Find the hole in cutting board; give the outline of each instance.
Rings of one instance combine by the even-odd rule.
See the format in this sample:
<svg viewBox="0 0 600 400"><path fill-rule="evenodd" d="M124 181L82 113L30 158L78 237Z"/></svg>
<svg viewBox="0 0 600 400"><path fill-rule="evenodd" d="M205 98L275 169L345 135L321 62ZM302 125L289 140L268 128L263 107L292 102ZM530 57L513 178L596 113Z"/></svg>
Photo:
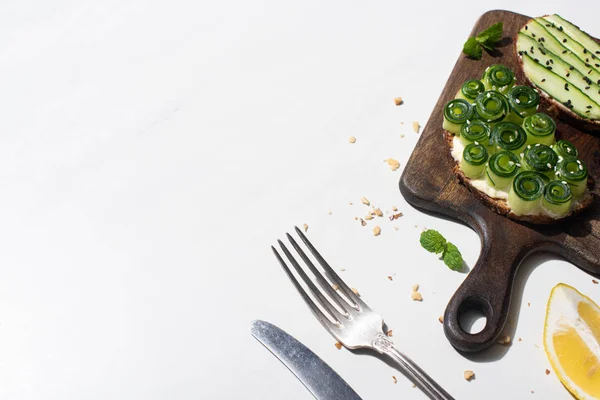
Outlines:
<svg viewBox="0 0 600 400"><path fill-rule="evenodd" d="M460 313L459 318L459 323L462 330L467 333L472 334L476 334L480 332L486 327L487 319L483 313L483 311L471 308L469 308Z"/></svg>

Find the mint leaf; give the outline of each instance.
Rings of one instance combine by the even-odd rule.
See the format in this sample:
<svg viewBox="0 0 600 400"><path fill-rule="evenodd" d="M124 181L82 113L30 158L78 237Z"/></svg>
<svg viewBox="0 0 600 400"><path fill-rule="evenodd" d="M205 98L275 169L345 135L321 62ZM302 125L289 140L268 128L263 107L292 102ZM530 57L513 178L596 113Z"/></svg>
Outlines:
<svg viewBox="0 0 600 400"><path fill-rule="evenodd" d="M490 47L493 49L493 46L502 38L503 22L499 22L489 27L477 35L476 41L486 48Z"/></svg>
<svg viewBox="0 0 600 400"><path fill-rule="evenodd" d="M482 50L477 41L475 37L470 37L465 43L463 47L463 53L472 58L477 60L481 59L482 55Z"/></svg>
<svg viewBox="0 0 600 400"><path fill-rule="evenodd" d="M492 25L480 33L475 37L470 37L465 43L463 47L463 53L474 59L481 59L482 55L482 47L489 51L493 51L496 45L502 38L503 22L499 22Z"/></svg>
<svg viewBox="0 0 600 400"><path fill-rule="evenodd" d="M445 250L443 256L443 260L446 265L451 269L455 271L459 271L462 269L463 261L462 256L460 252L456 246L449 242L447 242Z"/></svg>
<svg viewBox="0 0 600 400"><path fill-rule="evenodd" d="M446 240L440 233L434 230L430 229L422 232L420 238L420 242L423 248L430 252L438 254L445 250Z"/></svg>

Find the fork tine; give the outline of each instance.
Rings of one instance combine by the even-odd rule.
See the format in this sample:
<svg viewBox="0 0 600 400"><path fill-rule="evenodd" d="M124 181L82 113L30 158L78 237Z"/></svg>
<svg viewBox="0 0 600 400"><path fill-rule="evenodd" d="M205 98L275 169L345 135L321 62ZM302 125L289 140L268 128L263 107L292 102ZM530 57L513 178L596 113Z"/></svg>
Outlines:
<svg viewBox="0 0 600 400"><path fill-rule="evenodd" d="M329 265L307 238L299 228L295 225L295 230L300 237L304 243L314 256L321 265L326 273L329 277L333 283L337 284L346 297L355 303L354 307L358 308L359 306L366 309L370 309L345 283L335 272Z"/></svg>
<svg viewBox="0 0 600 400"><path fill-rule="evenodd" d="M275 247L271 246L272 251L280 264L295 287L309 307L315 316L321 323L325 328L329 330L333 333L336 328L339 328L339 326L331 322L329 318L323 313L310 297L307 293L302 287L291 271L278 252Z"/></svg>
<svg viewBox="0 0 600 400"><path fill-rule="evenodd" d="M318 302L335 320L339 324L341 324L341 318L347 316L340 313L323 294L315 285L295 259L281 240L278 240L279 245L289 261L298 273L309 289L316 298Z"/></svg>
<svg viewBox="0 0 600 400"><path fill-rule="evenodd" d="M345 307L341 302L340 303L341 298L338 293L334 290L329 282L325 279L320 271L318 271L312 262L298 244L292 236L288 233L286 233L287 238L316 278L319 285L323 288L338 307L348 316L347 303Z"/></svg>

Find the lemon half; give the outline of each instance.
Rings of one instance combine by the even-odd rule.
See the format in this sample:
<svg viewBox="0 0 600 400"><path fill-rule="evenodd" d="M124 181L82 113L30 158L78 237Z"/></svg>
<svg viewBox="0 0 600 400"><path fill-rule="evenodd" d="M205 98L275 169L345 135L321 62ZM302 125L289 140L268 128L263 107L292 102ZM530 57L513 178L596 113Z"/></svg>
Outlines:
<svg viewBox="0 0 600 400"><path fill-rule="evenodd" d="M552 289L547 305L544 332L544 344L545 350L554 371L564 385L579 400L600 399L600 307L589 298L570 286L560 283Z"/></svg>

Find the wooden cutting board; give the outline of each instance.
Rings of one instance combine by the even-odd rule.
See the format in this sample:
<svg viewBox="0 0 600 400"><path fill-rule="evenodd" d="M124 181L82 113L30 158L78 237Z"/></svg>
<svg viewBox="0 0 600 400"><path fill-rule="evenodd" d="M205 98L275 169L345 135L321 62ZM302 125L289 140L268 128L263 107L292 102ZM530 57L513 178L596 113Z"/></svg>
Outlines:
<svg viewBox="0 0 600 400"><path fill-rule="evenodd" d="M495 10L486 13L476 22L471 35L476 34L493 24L502 21L504 25L502 45L492 54L484 53L482 60L471 60L461 54L409 160L400 179L400 191L407 201L416 207L453 217L465 223L480 235L482 246L480 257L463 283L450 300L444 315L444 331L451 344L460 351L471 352L481 351L494 344L501 333L507 320L514 278L519 267L525 258L534 253L543 251L557 253L583 270L595 276L600 275L600 204L598 187L593 187L594 200L590 209L566 222L550 226L537 226L515 222L490 210L464 186L460 184L452 171L453 162L447 144L444 140L442 126L444 105L452 99L464 81L481 77L486 67L492 64L503 64L515 71L518 84L525 84L524 76L518 67L513 38L530 17L506 11ZM590 176L600 179L600 136L585 133L557 120L557 139L563 138L573 142L580 152L580 158L587 164ZM473 335L464 331L459 324L460 315L469 309L484 314L487 320L483 330ZM540 111L545 112L547 107L541 104Z"/></svg>

